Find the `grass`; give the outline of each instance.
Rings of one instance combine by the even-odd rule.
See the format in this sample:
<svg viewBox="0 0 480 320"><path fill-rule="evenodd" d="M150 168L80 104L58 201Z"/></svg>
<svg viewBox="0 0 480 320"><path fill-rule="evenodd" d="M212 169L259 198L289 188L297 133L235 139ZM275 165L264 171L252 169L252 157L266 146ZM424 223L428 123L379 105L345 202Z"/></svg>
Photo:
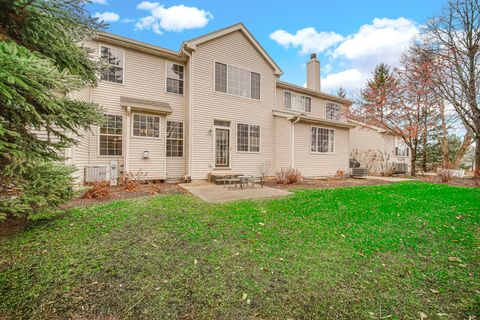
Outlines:
<svg viewBox="0 0 480 320"><path fill-rule="evenodd" d="M472 319L480 313L479 274L480 190L411 182L390 185L319 190L299 190L291 197L282 200L246 201L228 204L207 204L188 195L178 195L119 201L88 207L71 209L62 217L39 223L23 233L0 242L0 318L57 319L73 318L82 319L331 319L420 319L420 311L432 319Z"/></svg>

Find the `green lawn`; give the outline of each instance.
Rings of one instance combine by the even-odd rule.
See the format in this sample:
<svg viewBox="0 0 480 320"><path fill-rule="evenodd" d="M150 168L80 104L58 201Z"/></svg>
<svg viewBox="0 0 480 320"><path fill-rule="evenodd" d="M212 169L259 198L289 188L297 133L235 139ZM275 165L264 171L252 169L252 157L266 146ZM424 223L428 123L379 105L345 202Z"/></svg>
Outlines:
<svg viewBox="0 0 480 320"><path fill-rule="evenodd" d="M64 319L68 317L79 319L340 319L420 319L420 311L432 319L466 319L480 314L479 256L480 216L480 190L412 182L389 185L321 190L299 190L292 197L280 200L246 201L228 204L207 204L188 195L163 196L115 202L70 210L62 217L39 223L23 233L0 241L0 318Z"/></svg>

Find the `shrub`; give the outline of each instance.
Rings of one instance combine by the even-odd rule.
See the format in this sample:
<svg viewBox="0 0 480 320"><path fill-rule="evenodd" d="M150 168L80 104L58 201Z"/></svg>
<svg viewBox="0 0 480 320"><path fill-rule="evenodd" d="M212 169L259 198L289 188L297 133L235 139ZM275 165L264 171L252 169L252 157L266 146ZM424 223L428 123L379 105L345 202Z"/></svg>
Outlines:
<svg viewBox="0 0 480 320"><path fill-rule="evenodd" d="M443 183L449 182L453 180L453 175L452 168L453 170L453 165L449 163L447 163L442 167L437 170L437 173Z"/></svg>
<svg viewBox="0 0 480 320"><path fill-rule="evenodd" d="M147 173L140 170L135 173L131 172L122 175L119 179L119 187L120 187L126 192L137 192L139 189L142 181L146 181L145 180Z"/></svg>
<svg viewBox="0 0 480 320"><path fill-rule="evenodd" d="M86 183L85 185L89 187L87 191L84 193L82 197L86 199L107 199L111 198L111 194L110 192L111 188L109 184L110 183L105 181L101 181L99 182L94 182Z"/></svg>
<svg viewBox="0 0 480 320"><path fill-rule="evenodd" d="M75 194L73 187L73 178L71 175L76 169L62 165L47 163L36 163L31 166L28 166L22 174L15 177L15 181L11 181L5 177L0 180L0 191L2 189L0 201L0 220L4 220L7 216L16 217L27 217L31 215L53 211L59 206L67 202L73 198Z"/></svg>
<svg viewBox="0 0 480 320"><path fill-rule="evenodd" d="M293 168L289 167L291 168L281 168L281 170L275 173L275 178L277 183L280 184L293 184L297 182L301 179L301 174L297 169Z"/></svg>
<svg viewBox="0 0 480 320"><path fill-rule="evenodd" d="M334 177L337 178L345 178L345 171L340 169L338 169L335 174Z"/></svg>

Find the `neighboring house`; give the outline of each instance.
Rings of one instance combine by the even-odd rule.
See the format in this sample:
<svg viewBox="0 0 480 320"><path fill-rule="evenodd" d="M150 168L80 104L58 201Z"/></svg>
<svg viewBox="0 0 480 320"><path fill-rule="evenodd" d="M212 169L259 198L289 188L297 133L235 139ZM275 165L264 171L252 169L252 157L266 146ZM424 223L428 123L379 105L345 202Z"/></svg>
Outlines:
<svg viewBox="0 0 480 320"><path fill-rule="evenodd" d="M213 172L229 170L236 173L258 175L261 167L267 166L269 175L283 167L295 167L306 177L334 175L337 170L347 171L349 166L349 129L355 127L343 116L351 101L320 92L320 63L313 54L307 65L307 88L280 81L282 71L246 28L243 24L237 24L185 42L177 52L107 33L101 33L84 44L96 53L92 59L106 59L110 65L109 73L103 75L97 87L87 88L74 94L75 98L95 102L102 106L107 120L104 126L93 128L80 137L79 145L67 151L70 163L78 167L78 180L91 179L104 170L113 179L121 174L141 172L144 179L178 180L188 176L194 180L205 179Z"/></svg>
<svg viewBox="0 0 480 320"><path fill-rule="evenodd" d="M396 173L406 173L410 171L410 163L411 159L410 150L403 140L400 136L390 131L355 120L349 118L349 122L357 126L350 130L350 142L351 158L359 161L362 168L367 168L370 173L382 174L388 171L392 171Z"/></svg>

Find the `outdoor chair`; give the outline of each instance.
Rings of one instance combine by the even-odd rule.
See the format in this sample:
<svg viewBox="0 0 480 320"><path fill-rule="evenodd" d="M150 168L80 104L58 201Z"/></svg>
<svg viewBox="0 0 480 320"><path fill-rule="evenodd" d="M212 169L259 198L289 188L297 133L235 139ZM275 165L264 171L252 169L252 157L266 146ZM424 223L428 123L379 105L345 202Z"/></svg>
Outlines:
<svg viewBox="0 0 480 320"><path fill-rule="evenodd" d="M228 187L229 191L233 183L234 187L235 187L240 183L240 179L234 176L229 175L231 176L229 176L225 176L223 180L224 182L224 187L225 189L228 184Z"/></svg>

